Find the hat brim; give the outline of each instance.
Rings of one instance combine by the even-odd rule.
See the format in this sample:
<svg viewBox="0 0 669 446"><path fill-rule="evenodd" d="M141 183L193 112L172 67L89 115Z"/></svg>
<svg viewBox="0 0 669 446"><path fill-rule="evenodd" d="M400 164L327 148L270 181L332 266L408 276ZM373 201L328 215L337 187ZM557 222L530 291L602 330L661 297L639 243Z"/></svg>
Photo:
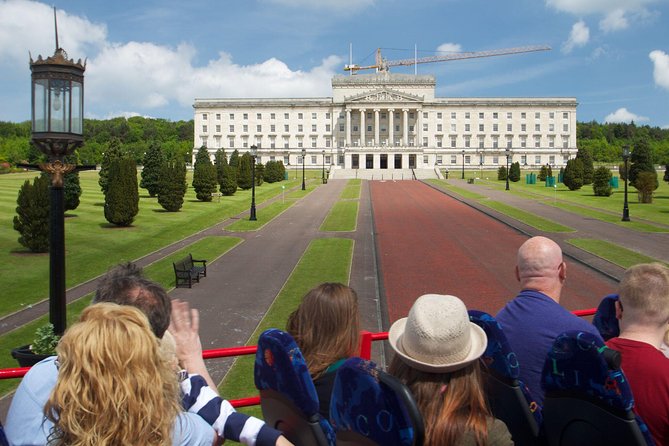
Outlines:
<svg viewBox="0 0 669 446"><path fill-rule="evenodd" d="M460 361L441 364L425 362L416 359L406 354L401 346L401 338L405 331L407 317L395 321L390 328L388 340L391 347L404 363L418 370L430 373L451 372L458 370L479 359L483 354L487 346L487 337L483 329L474 323L469 322L471 337L471 348L469 354Z"/></svg>

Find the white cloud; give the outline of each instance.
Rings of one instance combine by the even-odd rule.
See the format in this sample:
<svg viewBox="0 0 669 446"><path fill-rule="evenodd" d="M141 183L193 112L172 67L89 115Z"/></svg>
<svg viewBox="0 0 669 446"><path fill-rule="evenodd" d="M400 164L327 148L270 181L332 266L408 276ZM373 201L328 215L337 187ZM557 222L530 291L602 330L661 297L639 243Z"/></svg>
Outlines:
<svg viewBox="0 0 669 446"><path fill-rule="evenodd" d="M444 43L440 45L439 45L436 50L438 52L442 52L453 53L462 52L462 49L460 44L452 43Z"/></svg>
<svg viewBox="0 0 669 446"><path fill-rule="evenodd" d="M616 10L629 11L639 11L645 9L646 5L659 2L661 0L546 0L547 5L559 11L579 15L597 14L606 15L612 11Z"/></svg>
<svg viewBox="0 0 669 446"><path fill-rule="evenodd" d="M589 28L587 26L584 21L579 21L574 24L570 33L570 35L567 41L563 43L562 48L562 53L570 53L574 48L579 47L583 47L588 43L590 36Z"/></svg>
<svg viewBox="0 0 669 446"><path fill-rule="evenodd" d="M637 115L629 111L623 107L608 115L604 119L604 123L619 123L626 122L628 123L632 121L638 122L649 121L649 118L647 117Z"/></svg>
<svg viewBox="0 0 669 446"><path fill-rule="evenodd" d="M656 50L649 53L649 58L653 61L654 67L653 74L655 83L659 86L665 89L669 90L669 55L661 50Z"/></svg>
<svg viewBox="0 0 669 446"><path fill-rule="evenodd" d="M265 0L266 3L274 4L287 7L296 8L306 8L312 10L321 10L334 11L349 12L358 11L374 4L376 0Z"/></svg>
<svg viewBox="0 0 669 446"><path fill-rule="evenodd" d="M196 50L192 45L183 43L175 48L148 42L113 43L107 40L107 31L104 25L94 24L84 18L71 15L59 10L58 17L60 44L72 58L89 58L85 74L87 115L105 116L114 111L115 115L131 116L141 110L141 114L176 103L189 108L196 97L309 97L330 95L330 79L343 63L340 57L330 56L322 60L319 65L307 70L292 70L283 62L275 58L249 65L236 65L229 54L223 53L203 66L195 66ZM24 0L10 0L0 3L0 70L24 70L28 79L28 52L32 51L33 58L52 55L55 48L53 32L53 10L42 3Z"/></svg>
<svg viewBox="0 0 669 446"><path fill-rule="evenodd" d="M610 12L600 21L599 25L601 30L605 32L612 32L622 30L628 28L629 24L628 20L625 16L625 11L621 9L617 9Z"/></svg>

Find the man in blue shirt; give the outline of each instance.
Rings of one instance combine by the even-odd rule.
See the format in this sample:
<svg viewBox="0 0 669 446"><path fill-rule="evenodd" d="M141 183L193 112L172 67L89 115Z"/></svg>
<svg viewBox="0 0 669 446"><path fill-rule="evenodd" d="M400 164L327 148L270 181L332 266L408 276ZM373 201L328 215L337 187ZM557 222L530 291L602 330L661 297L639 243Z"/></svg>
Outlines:
<svg viewBox="0 0 669 446"><path fill-rule="evenodd" d="M538 236L529 239L519 248L515 273L521 287L520 293L499 312L496 317L517 357L520 368L520 379L524 381L538 405L543 405L544 393L541 387L541 375L546 356L556 337L564 331L579 330L599 335L595 327L586 321L574 315L559 304L562 288L567 276L567 266L563 259L561 249L557 243L545 237Z"/></svg>

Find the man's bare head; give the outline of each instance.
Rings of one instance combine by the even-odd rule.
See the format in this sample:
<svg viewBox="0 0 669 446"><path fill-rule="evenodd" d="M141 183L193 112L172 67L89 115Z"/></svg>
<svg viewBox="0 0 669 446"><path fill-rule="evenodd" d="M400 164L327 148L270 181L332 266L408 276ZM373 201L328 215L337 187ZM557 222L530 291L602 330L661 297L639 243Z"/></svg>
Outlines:
<svg viewBox="0 0 669 446"><path fill-rule="evenodd" d="M542 292L551 292L554 294L557 288L557 295L548 294L555 299L559 299L559 293L562 283L566 277L566 265L563 260L561 249L557 243L545 237L537 236L529 239L519 248L517 258L516 275L523 288L535 289Z"/></svg>

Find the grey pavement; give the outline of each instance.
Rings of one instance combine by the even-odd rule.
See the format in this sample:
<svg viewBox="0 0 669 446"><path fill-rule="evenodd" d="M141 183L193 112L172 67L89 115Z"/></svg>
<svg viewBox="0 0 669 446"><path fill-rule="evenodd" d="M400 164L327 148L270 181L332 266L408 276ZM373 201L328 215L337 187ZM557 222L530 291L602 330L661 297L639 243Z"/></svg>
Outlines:
<svg viewBox="0 0 669 446"><path fill-rule="evenodd" d="M475 200L468 199L442 188L436 187L445 193L473 207L490 216L531 236L544 235L558 242L566 255L591 267L612 278L619 280L624 272L624 268L586 252L566 242L569 238L588 238L601 239L659 260L669 263L669 220L666 233L654 233L637 231L620 225L578 215L559 208L560 200L556 200L557 207L545 204L541 201L555 201L550 199L529 200L488 185L483 181L471 184L459 179L448 179L449 183L460 188L469 190L476 193L574 229L577 232L560 233L544 232L492 209L482 205Z"/></svg>

